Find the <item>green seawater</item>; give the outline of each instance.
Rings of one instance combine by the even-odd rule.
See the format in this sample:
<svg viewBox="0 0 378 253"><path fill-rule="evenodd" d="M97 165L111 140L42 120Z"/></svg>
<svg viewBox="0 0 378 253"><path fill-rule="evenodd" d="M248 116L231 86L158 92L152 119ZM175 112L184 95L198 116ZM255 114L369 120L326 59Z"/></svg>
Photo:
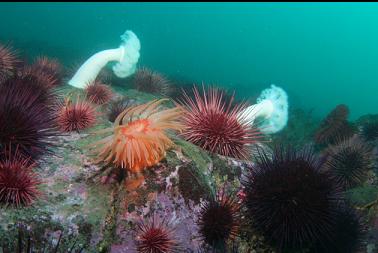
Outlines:
<svg viewBox="0 0 378 253"><path fill-rule="evenodd" d="M239 97L252 99L257 97L261 91L272 83L282 87L288 92L290 105L314 111L317 116L322 117L338 104L343 103L349 105L352 120L367 113L378 113L378 3L0 3L0 43L9 42L31 58L37 55L46 55L58 58L66 65L83 62L93 54L100 50L117 47L120 42L119 36L127 29L134 31L140 39L142 47L139 65L146 66L163 73L174 79L189 82L204 82L235 90Z"/></svg>

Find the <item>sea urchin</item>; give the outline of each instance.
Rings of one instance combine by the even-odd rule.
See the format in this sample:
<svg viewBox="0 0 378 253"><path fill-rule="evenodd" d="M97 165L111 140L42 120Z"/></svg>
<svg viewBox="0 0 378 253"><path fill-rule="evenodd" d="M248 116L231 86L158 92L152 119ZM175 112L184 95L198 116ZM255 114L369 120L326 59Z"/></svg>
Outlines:
<svg viewBox="0 0 378 253"><path fill-rule="evenodd" d="M242 111L246 108L246 104L242 104L232 105L233 99L233 95L228 103L223 99L225 94L214 88L210 88L206 94L203 87L203 96L202 97L196 87L194 87L194 100L184 92L184 99L179 102L182 106L184 110L183 120L184 128L182 135L185 139L202 148L211 152L226 156L243 159L248 159L250 151L248 146L262 139L262 135L258 128L240 116Z"/></svg>
<svg viewBox="0 0 378 253"><path fill-rule="evenodd" d="M30 205L33 201L37 199L40 194L39 190L37 188L40 182L37 178L36 174L32 171L34 164L30 162L30 158L24 158L17 150L13 153L9 151L5 153L6 158L0 161L0 204L7 206L13 206L17 207Z"/></svg>
<svg viewBox="0 0 378 253"><path fill-rule="evenodd" d="M11 78L0 85L0 146L4 147L10 143L13 151L18 147L20 153L27 157L31 157L34 162L45 154L50 152L53 145L53 139L57 134L55 127L55 116L51 113L49 108L46 104L47 100L52 99L51 93L45 93L43 89L36 89L33 82L25 82L25 80L17 78Z"/></svg>
<svg viewBox="0 0 378 253"><path fill-rule="evenodd" d="M19 61L17 58L16 54L12 49L10 46L5 46L0 44L0 83L4 81L15 72L15 68L17 64Z"/></svg>
<svg viewBox="0 0 378 253"><path fill-rule="evenodd" d="M112 102L109 104L108 115L108 120L113 123L120 113L121 113L125 110L132 104L132 100L126 97L121 97L123 98L117 99L118 100Z"/></svg>
<svg viewBox="0 0 378 253"><path fill-rule="evenodd" d="M64 105L62 105L60 109L57 113L58 113L57 122L61 130L62 131L67 132L76 131L80 131L90 127L94 125L96 121L96 116L97 114L95 108L88 102L78 99L76 102L66 101Z"/></svg>
<svg viewBox="0 0 378 253"><path fill-rule="evenodd" d="M214 199L207 202L201 207L201 211L198 222L199 227L199 231L204 242L213 247L214 249L223 250L227 248L227 241L235 237L237 233L240 223L240 205L235 199L222 194L218 199Z"/></svg>
<svg viewBox="0 0 378 253"><path fill-rule="evenodd" d="M266 238L269 243L277 248L279 252L287 250L298 250L306 248L313 242L321 238L331 236L331 229L334 224L333 219L336 208L336 201L338 197L338 191L334 186L333 182L328 175L320 170L321 164L310 149L299 151L288 148L280 147L275 149L271 155L262 150L257 158L255 167L249 174L243 183L245 187L246 197L245 202L252 228Z"/></svg>
<svg viewBox="0 0 378 253"><path fill-rule="evenodd" d="M99 81L96 81L91 84L88 85L85 89L87 100L94 103L98 105L100 105L108 103L111 99L113 95L111 90L108 85L103 84Z"/></svg>
<svg viewBox="0 0 378 253"><path fill-rule="evenodd" d="M181 252L178 241L175 237L173 229L169 227L170 226L163 221L158 221L155 217L147 222L142 222L138 224L137 231L136 241L137 245L137 251L140 253L175 253Z"/></svg>
<svg viewBox="0 0 378 253"><path fill-rule="evenodd" d="M133 84L136 89L140 91L167 96L170 94L172 90L170 81L162 75L159 73L151 70L147 68L142 68L135 73L133 81Z"/></svg>
<svg viewBox="0 0 378 253"><path fill-rule="evenodd" d="M374 156L371 147L363 142L358 138L355 137L342 142L337 145L329 147L327 160L324 165L324 169L328 171L335 181L345 190L354 187L358 186L366 180L368 175L368 171L372 169L374 165Z"/></svg>

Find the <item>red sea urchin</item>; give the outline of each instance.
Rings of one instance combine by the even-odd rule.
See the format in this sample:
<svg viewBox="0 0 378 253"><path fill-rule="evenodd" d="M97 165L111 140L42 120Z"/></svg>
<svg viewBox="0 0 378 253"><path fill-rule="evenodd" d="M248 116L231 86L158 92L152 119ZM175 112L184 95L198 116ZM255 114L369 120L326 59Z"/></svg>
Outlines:
<svg viewBox="0 0 378 253"><path fill-rule="evenodd" d="M95 104L100 105L108 103L111 99L113 95L112 91L111 90L108 85L106 85L99 81L95 81L87 86L85 89L87 100L94 103Z"/></svg>
<svg viewBox="0 0 378 253"><path fill-rule="evenodd" d="M37 188L41 182L37 177L32 170L35 164L30 163L30 158L24 158L17 150L14 153L10 152L6 152L6 158L0 161L0 204L7 206L13 206L17 207L30 205L33 201L37 199L40 194L39 190Z"/></svg>
<svg viewBox="0 0 378 253"><path fill-rule="evenodd" d="M61 106L57 113L58 113L57 122L60 129L65 132L78 131L88 128L94 125L96 121L96 116L97 114L95 109L89 102L78 100L75 102L69 101L65 102L65 104Z"/></svg>
<svg viewBox="0 0 378 253"><path fill-rule="evenodd" d="M194 95L194 99L188 96L186 92L183 93L184 99L178 102L184 108L183 123L185 127L182 135L185 139L202 148L211 152L226 156L242 159L247 159L249 156L249 150L248 145L253 144L262 139L262 135L258 128L251 126L247 120L238 115L246 108L246 104L240 104L232 105L233 101L233 95L228 103L224 99L224 93L214 88L209 88L208 93L204 88L202 97L196 87L193 88Z"/></svg>
<svg viewBox="0 0 378 253"><path fill-rule="evenodd" d="M141 222L139 225L138 223L136 240L137 248L138 253L177 253L181 252L178 240L174 237L174 231L164 221L160 221L154 217L146 222Z"/></svg>
<svg viewBox="0 0 378 253"><path fill-rule="evenodd" d="M0 43L0 83L4 81L10 76L11 76L14 71L16 66L19 61L17 58L16 54L12 49L10 46L2 45Z"/></svg>

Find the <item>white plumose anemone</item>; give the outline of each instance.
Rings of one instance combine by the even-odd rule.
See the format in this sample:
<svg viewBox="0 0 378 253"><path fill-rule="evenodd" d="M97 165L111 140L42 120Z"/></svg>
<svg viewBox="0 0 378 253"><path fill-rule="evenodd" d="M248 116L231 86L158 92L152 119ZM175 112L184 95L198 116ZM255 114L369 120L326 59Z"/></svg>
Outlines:
<svg viewBox="0 0 378 253"><path fill-rule="evenodd" d="M131 31L127 30L121 37L122 42L119 48L106 50L97 53L90 57L78 70L72 78L68 83L70 85L81 89L85 88L88 84L93 82L103 67L109 62L116 61L117 63L113 66L113 70L114 74L121 78L127 77L131 75L135 72L137 63L139 59L140 55L140 42L137 36Z"/></svg>
<svg viewBox="0 0 378 253"><path fill-rule="evenodd" d="M248 107L240 114L241 118L246 118L249 122L253 123L256 119L261 117L263 120L260 127L262 132L266 134L272 134L277 132L281 130L286 126L288 119L288 97L285 91L281 88L271 84L271 87L262 91L262 92L257 100L257 104Z"/></svg>

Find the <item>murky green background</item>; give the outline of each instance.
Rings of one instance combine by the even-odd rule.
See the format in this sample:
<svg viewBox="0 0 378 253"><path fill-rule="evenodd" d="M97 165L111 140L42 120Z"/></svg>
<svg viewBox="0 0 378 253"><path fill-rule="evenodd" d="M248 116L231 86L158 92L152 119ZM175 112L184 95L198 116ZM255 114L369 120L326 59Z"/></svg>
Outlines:
<svg viewBox="0 0 378 253"><path fill-rule="evenodd" d="M350 106L353 119L365 113L378 113L378 3L0 3L0 42L10 42L31 56L42 54L60 58L66 65L83 61L97 51L119 46L119 36L127 29L133 30L141 40L142 45L140 65L147 66L162 72L174 78L190 82L203 82L234 88L240 96L254 98L266 87L272 83L284 87L289 93L291 105L313 110L318 116L322 116L336 105L343 102Z"/></svg>

